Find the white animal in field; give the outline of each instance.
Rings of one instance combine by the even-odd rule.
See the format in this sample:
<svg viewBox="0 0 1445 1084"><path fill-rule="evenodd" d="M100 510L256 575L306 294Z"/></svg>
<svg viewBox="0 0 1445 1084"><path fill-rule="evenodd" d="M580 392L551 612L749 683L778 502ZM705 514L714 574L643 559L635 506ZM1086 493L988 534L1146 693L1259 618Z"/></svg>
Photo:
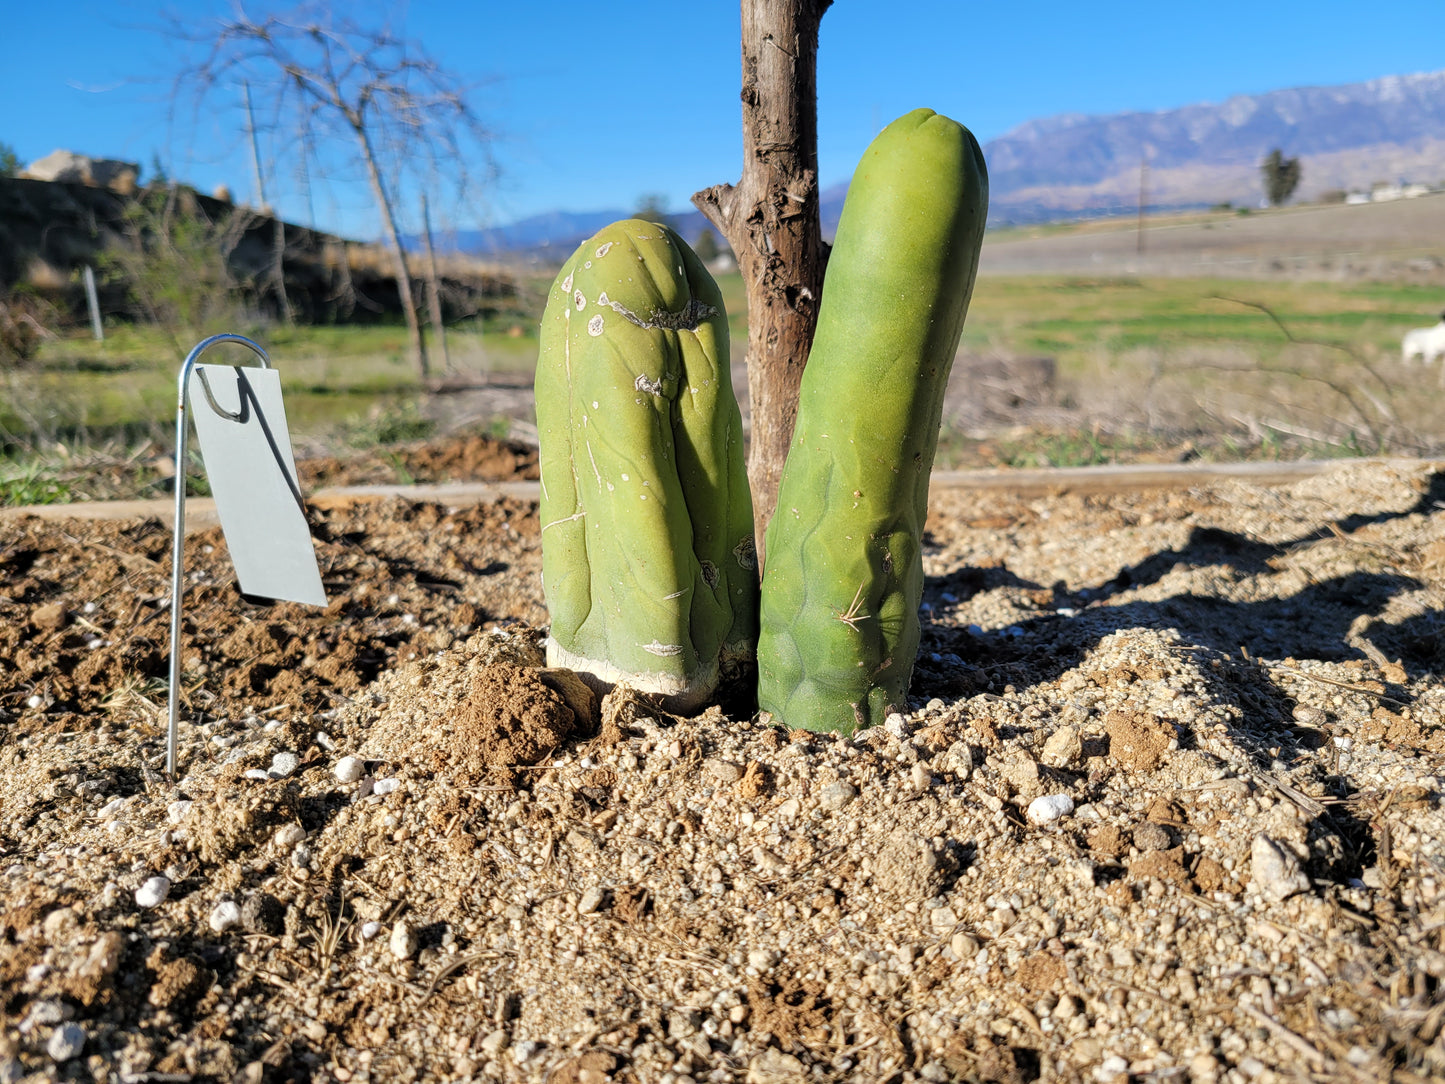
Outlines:
<svg viewBox="0 0 1445 1084"><path fill-rule="evenodd" d="M1404 335L1402 342L1402 361L1408 363L1418 356L1425 365L1445 358L1445 314L1441 322L1431 327L1411 330ZM1445 365L1442 365L1440 383L1445 388Z"/></svg>

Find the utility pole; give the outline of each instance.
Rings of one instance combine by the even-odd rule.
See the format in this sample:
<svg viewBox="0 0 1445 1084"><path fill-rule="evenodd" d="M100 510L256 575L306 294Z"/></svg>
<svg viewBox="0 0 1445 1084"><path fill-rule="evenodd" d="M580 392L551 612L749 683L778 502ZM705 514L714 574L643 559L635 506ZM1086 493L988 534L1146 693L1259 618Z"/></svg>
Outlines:
<svg viewBox="0 0 1445 1084"><path fill-rule="evenodd" d="M423 233L428 263L428 295L429 317L442 352L444 371L450 372L450 361L442 312L439 278L433 243L427 195L423 192L421 196L421 209L424 229Z"/></svg>
<svg viewBox="0 0 1445 1084"><path fill-rule="evenodd" d="M1145 155L1141 160L1137 228L1137 253L1142 255L1145 251L1145 219L1148 196L1148 159Z"/></svg>
<svg viewBox="0 0 1445 1084"><path fill-rule="evenodd" d="M243 82L242 87L248 140L251 150L254 181L258 209L264 211L268 208L265 196L263 176L260 163L259 152L248 80Z"/></svg>
<svg viewBox="0 0 1445 1084"><path fill-rule="evenodd" d="M284 263L285 241L284 224L279 216L269 209L264 190L264 184L248 81L243 81L242 87L248 139L250 144L258 205L262 213L272 213L274 227L271 278L278 301L282 319L288 327L294 322L284 279Z"/></svg>

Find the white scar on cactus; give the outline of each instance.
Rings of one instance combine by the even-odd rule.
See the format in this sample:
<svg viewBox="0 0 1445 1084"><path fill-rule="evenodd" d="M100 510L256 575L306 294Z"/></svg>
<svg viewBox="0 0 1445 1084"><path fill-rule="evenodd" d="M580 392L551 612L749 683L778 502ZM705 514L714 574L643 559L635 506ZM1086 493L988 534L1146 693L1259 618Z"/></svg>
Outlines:
<svg viewBox="0 0 1445 1084"><path fill-rule="evenodd" d="M632 672L621 669L604 660L593 659L568 651L549 635L545 641L546 658L549 666L564 667L578 673L591 687L607 689L619 685L651 693L662 698L664 709L671 711L691 711L706 703L716 688L721 668L721 660L713 659L702 663L689 679L662 672ZM671 657L665 649L675 648L675 654L681 654L683 649L676 645L665 645L655 641L653 645L637 645L659 657ZM736 650L725 645L722 654L727 661L748 656L749 652ZM662 648L664 652L654 651L653 647Z"/></svg>
<svg viewBox="0 0 1445 1084"><path fill-rule="evenodd" d="M596 304L602 307L610 308L641 329L648 330L654 329L684 331L696 331L703 322L717 314L717 309L698 299L691 299L685 307L675 312L659 309L653 311L648 320L608 297L607 291L601 291Z"/></svg>

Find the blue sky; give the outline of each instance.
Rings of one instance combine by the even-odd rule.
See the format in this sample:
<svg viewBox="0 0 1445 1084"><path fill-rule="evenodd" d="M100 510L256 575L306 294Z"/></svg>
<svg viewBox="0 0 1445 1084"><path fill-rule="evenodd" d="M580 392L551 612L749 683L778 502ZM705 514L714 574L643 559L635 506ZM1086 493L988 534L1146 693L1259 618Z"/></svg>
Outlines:
<svg viewBox="0 0 1445 1084"><path fill-rule="evenodd" d="M961 0L837 0L822 22L819 62L819 160L823 185L844 181L878 126L923 105L955 117L985 142L1027 120L1067 112L1151 111L1297 85L1326 85L1445 68L1445 0L1393 0L1385 6L1350 0L1171 0L1093 4L1047 0L984 4ZM740 170L739 15L733 0L614 0L609 4L433 0L380 4L357 0L348 10L384 13L393 29L418 42L443 65L477 87L472 103L493 132L498 177L464 202L437 206L435 216L451 226L499 224L547 210L632 209L643 194L659 194L678 211L701 186L737 179ZM252 197L251 169L240 136L238 108L219 110L179 137L169 122L168 80L180 61L175 45L149 29L166 10L201 30L231 9L230 3L190 0L163 7L126 0L4 1L6 45L0 71L0 137L26 162L59 147L149 164L157 153L171 174L208 191L224 180L240 200ZM362 184L340 170L313 179L309 206L292 163L278 158L267 184L286 217L366 237L378 233ZM252 16L285 6L249 3Z"/></svg>

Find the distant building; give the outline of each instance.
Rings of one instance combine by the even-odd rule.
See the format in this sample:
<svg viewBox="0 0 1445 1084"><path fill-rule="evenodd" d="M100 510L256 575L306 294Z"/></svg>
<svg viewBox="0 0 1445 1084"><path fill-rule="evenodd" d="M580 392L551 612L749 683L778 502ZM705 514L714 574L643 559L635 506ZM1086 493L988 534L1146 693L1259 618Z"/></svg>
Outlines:
<svg viewBox="0 0 1445 1084"><path fill-rule="evenodd" d="M1374 185L1369 195L1369 202L1388 202L1404 199L1415 198L1428 194L1429 190L1427 186L1420 184L1408 184L1402 180L1392 183L1383 183Z"/></svg>
<svg viewBox="0 0 1445 1084"><path fill-rule="evenodd" d="M1351 205L1390 202L1399 200L1416 198L1430 193L1431 189L1428 185L1400 181L1394 182L1380 182L1373 185L1369 191L1353 190L1347 193L1344 203Z"/></svg>

